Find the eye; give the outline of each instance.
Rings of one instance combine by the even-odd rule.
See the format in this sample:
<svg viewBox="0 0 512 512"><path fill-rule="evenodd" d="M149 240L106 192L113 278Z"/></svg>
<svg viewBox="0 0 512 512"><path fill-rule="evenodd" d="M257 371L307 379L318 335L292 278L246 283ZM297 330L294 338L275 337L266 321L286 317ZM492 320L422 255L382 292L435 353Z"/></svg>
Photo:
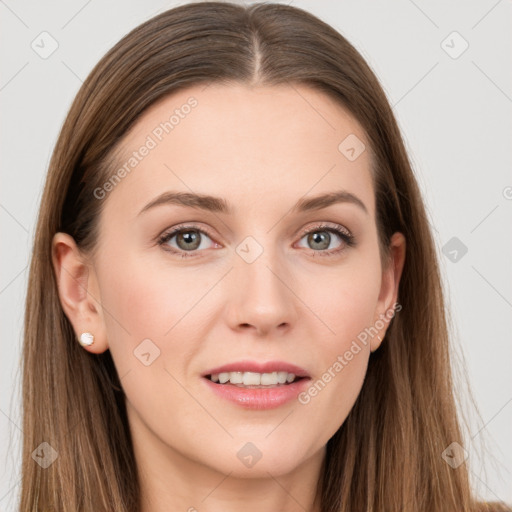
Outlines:
<svg viewBox="0 0 512 512"><path fill-rule="evenodd" d="M177 255L183 258L190 257L195 257L199 255L200 249L208 249L207 238L213 243L210 247L220 246L210 238L211 237L206 230L195 225L180 225L161 235L158 239L158 245L162 247L167 251ZM322 224L313 227L306 231L300 240L306 239L306 242L313 251L313 256L317 254L324 256L333 256L355 245L355 238L347 229L340 225L336 224L332 225ZM338 241L336 246L332 249L331 244ZM169 243L174 240L175 245Z"/></svg>
<svg viewBox="0 0 512 512"><path fill-rule="evenodd" d="M204 249L208 248L208 243L204 244L205 238L209 239L213 242L208 234L205 230L194 225L189 225L185 226L178 226L160 236L157 243L161 246L166 246L165 250L173 253L178 254L182 257L194 257L198 249ZM169 244L175 237L175 246Z"/></svg>
<svg viewBox="0 0 512 512"><path fill-rule="evenodd" d="M323 256L332 256L339 253L347 248L355 245L355 239L353 235L341 225L334 225L334 226L323 224L324 225L315 226L306 231L301 239L306 239L306 244L317 253ZM331 243L336 243L337 240L339 242L332 248Z"/></svg>

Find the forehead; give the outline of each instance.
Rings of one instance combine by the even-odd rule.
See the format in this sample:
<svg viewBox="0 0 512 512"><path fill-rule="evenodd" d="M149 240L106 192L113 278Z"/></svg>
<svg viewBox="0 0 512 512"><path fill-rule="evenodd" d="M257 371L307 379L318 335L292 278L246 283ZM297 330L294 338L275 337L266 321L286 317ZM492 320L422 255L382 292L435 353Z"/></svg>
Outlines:
<svg viewBox="0 0 512 512"><path fill-rule="evenodd" d="M235 209L260 208L262 203L277 211L287 205L292 206L299 197L342 189L357 194L366 204L373 217L373 187L371 179L369 145L364 131L352 115L338 103L320 91L304 85L255 86L209 84L198 85L173 93L152 106L141 116L121 143L116 155L116 162L111 171L115 174L121 167L125 170L108 197L108 208L121 211L131 219L151 199L167 190L203 193L227 198Z"/></svg>

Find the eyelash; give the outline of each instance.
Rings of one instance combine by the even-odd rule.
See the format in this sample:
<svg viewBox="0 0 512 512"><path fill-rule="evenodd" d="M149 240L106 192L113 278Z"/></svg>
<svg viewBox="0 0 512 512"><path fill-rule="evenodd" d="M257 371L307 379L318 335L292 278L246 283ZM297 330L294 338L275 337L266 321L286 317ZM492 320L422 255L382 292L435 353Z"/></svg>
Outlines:
<svg viewBox="0 0 512 512"><path fill-rule="evenodd" d="M302 233L300 239L311 233L326 231L338 235L344 244L339 248L328 251L323 250L313 251L314 255L332 257L345 250L356 245L355 237L340 225L336 224L332 225L320 224L309 229ZM196 231L207 236L212 239L213 237L205 229L192 224L178 225L169 232L163 233L158 239L158 245L163 246L177 234L181 232L192 231ZM165 251L181 256L182 258L193 257L197 257L196 253L202 251L190 251L189 253L181 250L179 251L173 248L166 248Z"/></svg>

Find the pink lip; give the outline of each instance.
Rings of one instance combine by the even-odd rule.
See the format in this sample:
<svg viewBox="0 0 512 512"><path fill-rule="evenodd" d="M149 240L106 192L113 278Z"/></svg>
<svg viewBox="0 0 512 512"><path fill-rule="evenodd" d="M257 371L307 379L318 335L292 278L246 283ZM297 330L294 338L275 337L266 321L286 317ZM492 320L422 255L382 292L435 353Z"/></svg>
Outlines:
<svg viewBox="0 0 512 512"><path fill-rule="evenodd" d="M207 378L200 379L215 393L219 396L247 409L263 410L276 408L294 399L309 386L310 378L303 378L290 384L285 384L265 389L263 388L243 388L229 383L223 384L215 383Z"/></svg>
<svg viewBox="0 0 512 512"><path fill-rule="evenodd" d="M298 377L309 377L308 372L304 369L295 365L281 361L272 361L261 363L254 361L245 361L234 362L214 368L202 373L203 377L224 372L233 372L237 371L244 372L267 373L282 371L295 374Z"/></svg>
<svg viewBox="0 0 512 512"><path fill-rule="evenodd" d="M244 408L260 410L271 409L278 407L294 399L308 386L311 379L307 371L299 366L280 361L273 361L262 363L254 361L240 361L213 368L202 374L202 380L217 395L234 403ZM228 383L224 384L215 383L208 378L209 375L235 371L263 373L270 373L276 371L284 371L294 374L301 379L292 383L266 388L246 388Z"/></svg>

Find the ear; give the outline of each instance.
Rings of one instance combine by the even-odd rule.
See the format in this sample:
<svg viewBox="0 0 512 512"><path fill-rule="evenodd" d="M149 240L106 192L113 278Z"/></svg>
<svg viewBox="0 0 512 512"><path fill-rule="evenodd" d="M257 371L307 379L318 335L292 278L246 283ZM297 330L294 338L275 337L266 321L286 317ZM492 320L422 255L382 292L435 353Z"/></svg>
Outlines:
<svg viewBox="0 0 512 512"><path fill-rule="evenodd" d="M387 265L382 271L381 287L377 304L375 319L374 324L378 331L377 335L372 337L371 346L371 352L374 352L380 345L384 337L390 322L394 315L395 306L397 299L400 280L405 261L406 245L406 241L403 233L395 232L391 238L389 250L390 256ZM396 307L396 311L400 311L401 307L400 305Z"/></svg>
<svg viewBox="0 0 512 512"><path fill-rule="evenodd" d="M88 332L94 335L94 344L83 347L88 351L94 353L103 353L108 347L106 332L100 300L98 283L93 268L81 254L73 238L65 233L55 233L52 242L52 260L55 272L60 300L64 313L73 326L77 340L83 332Z"/></svg>

